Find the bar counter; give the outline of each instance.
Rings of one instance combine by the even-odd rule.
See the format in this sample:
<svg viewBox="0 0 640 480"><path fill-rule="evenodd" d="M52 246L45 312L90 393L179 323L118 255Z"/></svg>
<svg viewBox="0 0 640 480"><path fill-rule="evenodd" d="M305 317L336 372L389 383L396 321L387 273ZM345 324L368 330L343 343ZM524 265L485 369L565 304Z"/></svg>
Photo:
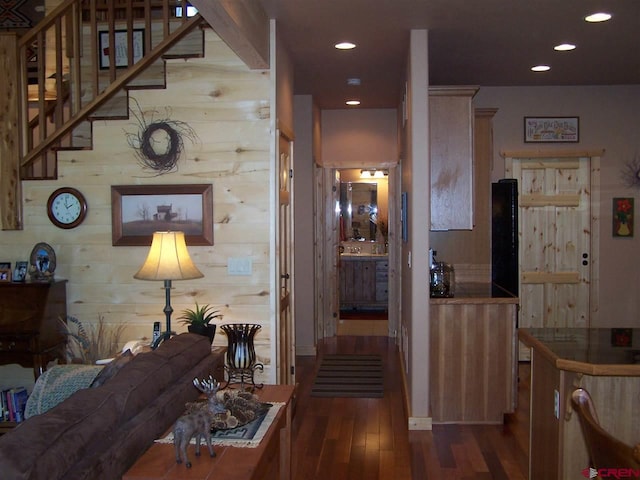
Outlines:
<svg viewBox="0 0 640 480"><path fill-rule="evenodd" d="M636 344L640 344L640 329L631 329L630 343L627 343L627 335L610 328L529 328L519 330L520 340L529 347L535 348L559 369L583 374L594 375L640 376L640 346L633 346L632 340L636 339Z"/></svg>
<svg viewBox="0 0 640 480"><path fill-rule="evenodd" d="M496 285L491 283L473 282L462 282L455 284L454 293L454 297L431 297L430 301L431 305L462 304L518 304L520 300L516 296Z"/></svg>
<svg viewBox="0 0 640 480"><path fill-rule="evenodd" d="M503 424L504 414L513 412L516 404L517 380L517 318L518 298L503 290L498 290L489 283L456 283L453 297L430 298L430 404L433 423L488 424Z"/></svg>
<svg viewBox="0 0 640 480"><path fill-rule="evenodd" d="M588 456L577 417L572 411L570 404L571 393L577 388L587 389L593 399L601 426L611 434L630 445L634 445L640 441L640 345L640 329L623 330L607 328L528 328L518 330L519 339L531 349L531 381L529 478L560 479L579 478L582 470L588 466Z"/></svg>

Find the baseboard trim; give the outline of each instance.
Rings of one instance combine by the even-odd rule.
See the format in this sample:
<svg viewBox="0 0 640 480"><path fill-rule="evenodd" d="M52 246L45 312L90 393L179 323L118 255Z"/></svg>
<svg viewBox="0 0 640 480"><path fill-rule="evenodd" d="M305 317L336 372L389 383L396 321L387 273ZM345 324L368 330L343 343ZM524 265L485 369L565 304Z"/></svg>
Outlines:
<svg viewBox="0 0 640 480"><path fill-rule="evenodd" d="M408 428L410 431L415 430L424 430L431 431L433 424L432 417L409 417L408 422Z"/></svg>

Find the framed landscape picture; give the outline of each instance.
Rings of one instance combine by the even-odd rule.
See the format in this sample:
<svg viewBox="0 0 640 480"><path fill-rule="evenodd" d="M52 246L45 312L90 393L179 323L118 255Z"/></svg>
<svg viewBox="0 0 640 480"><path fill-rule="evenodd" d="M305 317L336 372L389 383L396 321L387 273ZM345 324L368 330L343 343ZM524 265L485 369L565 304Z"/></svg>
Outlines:
<svg viewBox="0 0 640 480"><path fill-rule="evenodd" d="M117 246L151 245L153 233L157 231L184 231L187 245L213 245L213 207L212 184L187 184L181 185L111 186L112 208L112 245Z"/></svg>

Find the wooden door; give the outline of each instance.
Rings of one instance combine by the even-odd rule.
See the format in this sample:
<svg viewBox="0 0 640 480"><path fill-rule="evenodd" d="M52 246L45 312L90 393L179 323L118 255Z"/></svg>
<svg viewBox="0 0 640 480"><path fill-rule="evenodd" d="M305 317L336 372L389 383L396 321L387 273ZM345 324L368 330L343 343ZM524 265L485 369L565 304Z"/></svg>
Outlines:
<svg viewBox="0 0 640 480"><path fill-rule="evenodd" d="M593 263L592 252L598 252L593 246L592 206L593 202L592 194L597 194L597 184L592 177L592 159L587 156L544 156L540 155L506 159L505 176L518 179L519 201L519 229L520 327L589 327L595 307L591 297Z"/></svg>
<svg viewBox="0 0 640 480"><path fill-rule="evenodd" d="M293 145L292 136L285 133L280 130L278 136L278 144L279 174L278 178L279 190L278 233L278 264L279 291L278 296L278 336L277 340L278 350L278 384L295 384L295 335L293 317L293 227L292 180L291 182Z"/></svg>

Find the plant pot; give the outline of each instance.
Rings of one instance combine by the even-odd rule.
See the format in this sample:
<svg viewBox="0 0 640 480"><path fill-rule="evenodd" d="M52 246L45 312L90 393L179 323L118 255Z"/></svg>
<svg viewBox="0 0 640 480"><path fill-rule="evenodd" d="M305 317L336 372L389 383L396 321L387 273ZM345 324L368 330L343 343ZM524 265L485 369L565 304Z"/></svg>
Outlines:
<svg viewBox="0 0 640 480"><path fill-rule="evenodd" d="M212 344L215 334L216 328L216 324L209 324L207 325L188 325L188 332L202 335L208 337Z"/></svg>

